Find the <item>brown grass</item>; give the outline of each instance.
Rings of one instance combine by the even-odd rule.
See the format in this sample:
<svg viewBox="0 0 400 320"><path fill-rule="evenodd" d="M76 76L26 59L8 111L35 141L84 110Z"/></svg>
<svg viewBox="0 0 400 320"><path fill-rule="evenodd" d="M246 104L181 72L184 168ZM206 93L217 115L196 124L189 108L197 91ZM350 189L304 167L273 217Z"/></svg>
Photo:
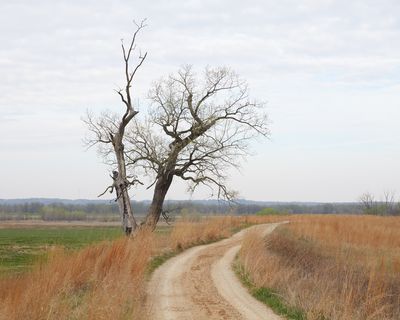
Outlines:
<svg viewBox="0 0 400 320"><path fill-rule="evenodd" d="M229 236L237 229L252 224L282 220L282 217L227 217L199 218L184 219L176 224L171 233L143 233L133 239L119 239L112 242L103 242L72 253L56 248L50 255L48 261L38 266L31 272L22 275L0 279L0 320L79 319L97 320L108 319L144 319L142 307L145 289L145 272L151 257L164 251L185 249L191 246L217 240Z"/></svg>
<svg viewBox="0 0 400 320"><path fill-rule="evenodd" d="M256 224L267 223L288 220L289 216L256 216L253 215L249 216L227 216L223 217L219 216L213 217L209 217L205 219L193 218L187 218L177 223L171 234L171 244L173 249L185 249L194 245L207 243L219 240L223 238L229 237L235 232L245 227Z"/></svg>
<svg viewBox="0 0 400 320"><path fill-rule="evenodd" d="M111 243L103 243L89 247L72 254L67 254L61 250L57 250L51 254L48 262L36 268L33 272L14 278L0 280L0 319L28 319L32 320L39 319L124 319L140 310L140 302L143 297L143 275L152 251L153 235L148 233L143 233L140 240L119 239Z"/></svg>
<svg viewBox="0 0 400 320"><path fill-rule="evenodd" d="M361 216L303 216L292 219L291 224L280 227L265 240L251 234L245 240L239 259L257 286L271 288L279 292L287 303L305 310L308 320L320 319L371 320L400 319L400 218Z"/></svg>

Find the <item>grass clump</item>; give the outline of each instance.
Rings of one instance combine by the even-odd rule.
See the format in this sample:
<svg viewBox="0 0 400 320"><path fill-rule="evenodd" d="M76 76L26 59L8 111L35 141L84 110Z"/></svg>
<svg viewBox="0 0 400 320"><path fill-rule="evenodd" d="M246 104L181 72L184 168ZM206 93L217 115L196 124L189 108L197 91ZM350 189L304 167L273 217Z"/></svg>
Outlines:
<svg viewBox="0 0 400 320"><path fill-rule="evenodd" d="M306 317L303 311L297 308L288 306L278 295L277 293L270 289L262 287L254 290L253 295L256 298L260 301L268 305L274 311L278 314L284 316L288 319L295 320L306 320Z"/></svg>
<svg viewBox="0 0 400 320"><path fill-rule="evenodd" d="M175 251L169 250L171 251L168 251L159 255L154 256L150 261L147 269L147 273L148 277L152 273L159 267L169 259L175 256L179 253L179 251Z"/></svg>
<svg viewBox="0 0 400 320"><path fill-rule="evenodd" d="M244 286L248 288L253 297L265 304L269 307L277 314L283 316L287 319L292 320L307 320L306 316L303 311L298 308L294 307L288 305L279 294L271 289L263 287L257 287L253 282L249 274L245 270L238 260L237 258L233 266L233 268L236 274L241 281Z"/></svg>

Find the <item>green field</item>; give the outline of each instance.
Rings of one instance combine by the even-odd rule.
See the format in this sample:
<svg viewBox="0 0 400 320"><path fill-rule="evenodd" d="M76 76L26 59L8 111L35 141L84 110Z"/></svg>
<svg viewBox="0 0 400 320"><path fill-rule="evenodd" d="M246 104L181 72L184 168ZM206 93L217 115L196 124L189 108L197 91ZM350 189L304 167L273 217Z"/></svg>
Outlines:
<svg viewBox="0 0 400 320"><path fill-rule="evenodd" d="M42 227L20 228L10 228L0 229L0 275L21 272L28 270L37 261L44 258L48 250L53 246L61 246L67 249L77 249L96 242L118 238L124 236L120 227L80 227L64 226L62 227Z"/></svg>

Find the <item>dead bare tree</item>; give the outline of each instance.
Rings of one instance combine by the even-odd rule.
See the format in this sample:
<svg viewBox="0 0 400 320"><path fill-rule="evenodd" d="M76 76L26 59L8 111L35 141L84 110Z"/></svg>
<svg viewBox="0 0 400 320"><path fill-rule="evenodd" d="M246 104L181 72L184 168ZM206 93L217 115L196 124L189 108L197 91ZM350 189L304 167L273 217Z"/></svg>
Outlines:
<svg viewBox="0 0 400 320"><path fill-rule="evenodd" d="M131 234L137 227L137 223L134 217L128 190L131 186L139 182L136 178L127 174L124 143L126 129L138 112L133 106L131 90L133 81L137 72L142 65L146 58L147 52L138 56L134 66L131 65L136 48L137 37L140 32L145 26L144 19L140 24L136 24L136 29L128 46L125 45L123 41L121 42L124 64L125 87L116 91L125 109L124 114L120 117L116 115L103 114L99 117L94 117L89 113L84 121L92 135L85 140L88 146L100 145L99 149L102 154L107 157L111 156L115 169L112 173L112 183L100 196L104 195L108 190L111 194L115 191L121 217L123 229L127 235Z"/></svg>
<svg viewBox="0 0 400 320"><path fill-rule="evenodd" d="M226 168L238 166L241 159L247 155L249 141L257 136L268 136L267 119L262 103L250 99L247 83L238 77L236 73L228 68L206 68L203 80L199 83L191 66L185 66L176 73L156 83L148 96L154 104L147 119L141 122L135 118L136 125L126 134L130 146L126 148L127 165L134 170L142 170L145 175L151 175L155 178L149 187L154 187L152 202L145 221L146 226L154 229L163 211L163 202L175 176L189 182L189 188L192 192L200 185L205 185L216 191L218 197L232 199L236 196L227 186Z"/></svg>

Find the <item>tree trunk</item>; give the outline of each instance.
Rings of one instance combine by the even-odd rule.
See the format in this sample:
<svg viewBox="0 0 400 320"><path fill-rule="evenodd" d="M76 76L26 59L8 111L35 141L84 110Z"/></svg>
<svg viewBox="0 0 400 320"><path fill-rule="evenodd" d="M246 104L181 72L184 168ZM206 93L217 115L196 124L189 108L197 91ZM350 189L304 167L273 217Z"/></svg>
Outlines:
<svg viewBox="0 0 400 320"><path fill-rule="evenodd" d="M155 186L152 202L149 209L145 222L146 227L151 228L149 229L154 230L162 212L164 200L173 179L173 173L167 172L159 178Z"/></svg>
<svg viewBox="0 0 400 320"><path fill-rule="evenodd" d="M117 179L114 184L115 190L116 190L117 200L118 205L121 217L122 227L126 235L130 235L137 228L137 224L133 215L133 211L131 205L130 198L128 192L127 187L125 183L121 181L123 179Z"/></svg>
<svg viewBox="0 0 400 320"><path fill-rule="evenodd" d="M114 187L116 191L118 207L120 212L121 218L122 227L126 235L129 235L136 230L137 225L136 221L134 217L129 194L128 192L129 182L126 175L126 168L124 152L124 146L121 139L120 135L116 134L113 138L113 144L118 166L118 171L113 171Z"/></svg>

